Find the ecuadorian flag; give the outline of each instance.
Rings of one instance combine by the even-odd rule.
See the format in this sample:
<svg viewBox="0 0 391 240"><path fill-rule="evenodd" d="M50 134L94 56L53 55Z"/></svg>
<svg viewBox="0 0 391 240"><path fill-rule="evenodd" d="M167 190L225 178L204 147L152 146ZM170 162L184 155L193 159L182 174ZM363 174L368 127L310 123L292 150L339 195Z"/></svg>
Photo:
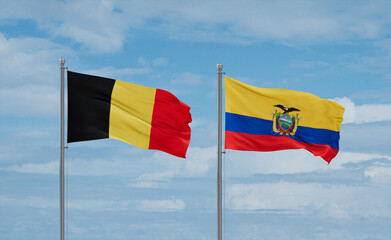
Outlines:
<svg viewBox="0 0 391 240"><path fill-rule="evenodd" d="M185 158L190 140L191 130L188 124L192 121L190 112L190 107L180 101L172 94L166 91L159 89L146 87L112 79L89 75L68 71L68 143L82 141L106 138L113 138L144 149L154 149L163 151L176 156Z"/></svg>
<svg viewBox="0 0 391 240"><path fill-rule="evenodd" d="M322 158L329 163L337 154L339 150L340 126L343 120L344 108L337 103L329 100L320 98L312 94L304 92L282 89L268 89L251 86L228 77L225 77L225 102L226 106L225 125L225 149L252 151L274 151L288 149L305 149Z"/></svg>

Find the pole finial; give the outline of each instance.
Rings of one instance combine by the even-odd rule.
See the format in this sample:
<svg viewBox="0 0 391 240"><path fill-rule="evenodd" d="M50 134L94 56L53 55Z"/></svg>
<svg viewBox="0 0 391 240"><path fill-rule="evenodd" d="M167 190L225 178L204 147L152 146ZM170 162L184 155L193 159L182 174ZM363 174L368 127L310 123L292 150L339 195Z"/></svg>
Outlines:
<svg viewBox="0 0 391 240"><path fill-rule="evenodd" d="M222 70L223 66L223 65L219 63L218 65L217 63L217 70L220 71Z"/></svg>
<svg viewBox="0 0 391 240"><path fill-rule="evenodd" d="M59 60L60 65L63 66L65 65L65 59L61 58Z"/></svg>

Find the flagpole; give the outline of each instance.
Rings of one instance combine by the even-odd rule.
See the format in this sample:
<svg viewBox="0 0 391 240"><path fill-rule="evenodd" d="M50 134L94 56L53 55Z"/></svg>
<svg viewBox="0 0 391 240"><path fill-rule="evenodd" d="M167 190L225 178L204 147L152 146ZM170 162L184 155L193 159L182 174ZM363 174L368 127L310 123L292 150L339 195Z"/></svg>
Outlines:
<svg viewBox="0 0 391 240"><path fill-rule="evenodd" d="M60 92L61 90L60 97L60 165L59 169L60 173L59 172L60 178L60 232L60 240L64 240L64 71L65 59L60 58L59 60L60 66Z"/></svg>
<svg viewBox="0 0 391 240"><path fill-rule="evenodd" d="M217 154L218 154L217 177L217 202L218 212L217 210L218 216L218 240L222 240L222 71L221 73L223 66L222 64L217 64L217 68L218 92L218 144L217 148L218 148Z"/></svg>

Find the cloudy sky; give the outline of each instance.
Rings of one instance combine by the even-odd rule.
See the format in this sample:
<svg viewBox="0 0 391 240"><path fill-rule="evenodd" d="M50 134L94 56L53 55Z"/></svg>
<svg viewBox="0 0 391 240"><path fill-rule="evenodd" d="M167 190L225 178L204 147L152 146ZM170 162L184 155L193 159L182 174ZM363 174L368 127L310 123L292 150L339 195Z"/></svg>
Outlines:
<svg viewBox="0 0 391 240"><path fill-rule="evenodd" d="M190 106L193 119L191 141L187 159L176 158L165 153L140 149L119 141L110 139L69 144L66 154L67 176L67 234L70 239L146 239L217 239L216 192L217 92L216 63L222 63L227 76L258 87L284 88L309 92L338 102L347 108L341 129L340 152L330 164L304 150L291 150L268 153L225 151L225 204L224 227L225 239L309 240L316 239L324 240L391 239L391 72L391 1L372 1L202 1L23 1L0 0L0 239L58 239L59 232L59 58L65 58L69 70L112 78L169 91Z"/></svg>

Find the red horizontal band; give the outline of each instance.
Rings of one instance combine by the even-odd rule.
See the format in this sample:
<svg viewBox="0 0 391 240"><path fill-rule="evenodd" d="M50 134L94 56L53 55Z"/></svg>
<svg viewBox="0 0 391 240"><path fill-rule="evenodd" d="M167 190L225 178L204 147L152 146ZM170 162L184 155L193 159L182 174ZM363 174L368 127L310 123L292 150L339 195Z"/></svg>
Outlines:
<svg viewBox="0 0 391 240"><path fill-rule="evenodd" d="M291 138L283 136L278 136L258 135L242 133L227 131L225 131L225 148L227 149L247 151L274 151L292 149L305 149L311 152L316 156L322 157L325 161L329 163L337 154L338 150L332 148L328 145L311 144L307 143L299 142Z"/></svg>

